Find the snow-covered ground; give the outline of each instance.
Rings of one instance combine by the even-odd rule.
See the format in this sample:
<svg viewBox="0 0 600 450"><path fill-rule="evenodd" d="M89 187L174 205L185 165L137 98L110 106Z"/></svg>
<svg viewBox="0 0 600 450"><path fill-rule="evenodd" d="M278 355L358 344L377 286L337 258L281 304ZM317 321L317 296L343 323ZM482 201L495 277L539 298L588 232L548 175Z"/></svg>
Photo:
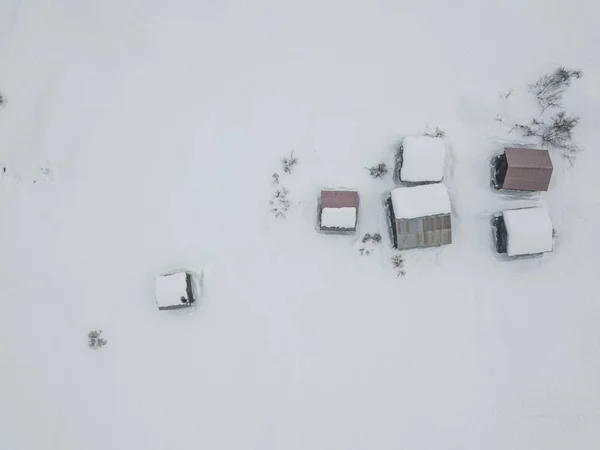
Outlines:
<svg viewBox="0 0 600 450"><path fill-rule="evenodd" d="M426 1L306 0L302 1L8 0L0 3L0 89L8 99L0 117L0 215L0 450L215 449L596 450L600 444L600 310L598 265L600 101L600 6L590 0ZM398 140L437 127L446 131L446 183L453 207L453 245L442 248L404 252L406 277L395 276L381 197L394 186L391 176L373 181L365 168L385 160L391 167ZM517 144L504 121L528 120L538 110L525 86L558 65L584 70L564 99L569 111L582 117L576 137L586 149L572 167L554 154L555 170L549 193L521 201L490 192L488 160L504 143ZM489 219L495 211L538 204L547 206L559 234L552 254L536 259L505 262L494 258ZM321 235L316 232L317 197L322 188L357 188L360 193L359 230L355 237ZM178 268L205 272L203 298L192 311L158 312L154 296L154 276ZM291 203L286 219L275 219L270 211L273 172L279 172ZM359 255L360 239L367 232L385 237L370 256ZM87 332L100 328L108 344L95 352L87 347ZM294 149L299 161L292 174L281 173L279 159Z"/></svg>

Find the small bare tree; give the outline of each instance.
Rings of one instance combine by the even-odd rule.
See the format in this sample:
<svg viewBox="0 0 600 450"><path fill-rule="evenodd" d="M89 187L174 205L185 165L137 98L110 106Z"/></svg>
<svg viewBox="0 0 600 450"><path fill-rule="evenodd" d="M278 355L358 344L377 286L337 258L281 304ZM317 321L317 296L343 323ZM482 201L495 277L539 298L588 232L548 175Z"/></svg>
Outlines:
<svg viewBox="0 0 600 450"><path fill-rule="evenodd" d="M537 80L536 83L530 86L531 91L535 94L538 102L544 111L550 107L561 107L563 95L566 90L570 85L572 80L581 78L584 74L579 70L568 70L562 67L558 67L553 73L544 75Z"/></svg>

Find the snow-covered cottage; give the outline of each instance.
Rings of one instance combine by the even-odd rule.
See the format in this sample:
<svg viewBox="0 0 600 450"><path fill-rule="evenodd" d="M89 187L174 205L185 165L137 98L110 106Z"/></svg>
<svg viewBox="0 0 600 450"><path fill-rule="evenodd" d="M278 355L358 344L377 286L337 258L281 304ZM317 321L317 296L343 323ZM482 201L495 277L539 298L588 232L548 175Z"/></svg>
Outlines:
<svg viewBox="0 0 600 450"><path fill-rule="evenodd" d="M179 309L193 306L199 297L200 291L198 281L192 272L184 271L177 271L157 276L155 283L155 290L156 302L159 310Z"/></svg>
<svg viewBox="0 0 600 450"><path fill-rule="evenodd" d="M553 226L548 211L542 207L531 207L529 208L507 210L495 216L493 222L493 226L494 238L497 252L512 257L540 254L553 251Z"/></svg>
<svg viewBox="0 0 600 450"><path fill-rule="evenodd" d="M504 152L494 157L492 161L492 182L495 189L499 189L529 191L547 191L549 186L553 170L552 162L548 150L524 148L504 148Z"/></svg>
<svg viewBox="0 0 600 450"><path fill-rule="evenodd" d="M358 192L349 190L322 190L321 192L318 210L319 224L319 229L324 232L333 233L352 233L356 231L357 220L358 216Z"/></svg>
<svg viewBox="0 0 600 450"><path fill-rule="evenodd" d="M398 188L391 191L391 196L387 203L393 240L397 249L407 249L429 247L451 244L452 240L451 219L451 209L449 197L445 187L442 183L418 186Z"/></svg>
<svg viewBox="0 0 600 450"><path fill-rule="evenodd" d="M398 176L399 181L410 184L419 184L439 182L443 179L445 163L445 146L444 141L441 137L418 136L408 136L403 139L399 154L398 169L399 167Z"/></svg>

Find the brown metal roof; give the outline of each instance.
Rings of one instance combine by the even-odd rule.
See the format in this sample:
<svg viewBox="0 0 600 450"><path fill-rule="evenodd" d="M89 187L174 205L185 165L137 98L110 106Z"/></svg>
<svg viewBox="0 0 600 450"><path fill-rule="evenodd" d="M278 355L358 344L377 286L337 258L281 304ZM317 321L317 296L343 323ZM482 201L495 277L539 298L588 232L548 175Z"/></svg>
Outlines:
<svg viewBox="0 0 600 450"><path fill-rule="evenodd" d="M322 190L321 193L321 207L326 208L358 207L358 192L354 191L346 191L326 190Z"/></svg>
<svg viewBox="0 0 600 450"><path fill-rule="evenodd" d="M549 154L547 150L524 148L505 148L504 151L506 155L508 166L513 167L538 169L552 169L553 167Z"/></svg>

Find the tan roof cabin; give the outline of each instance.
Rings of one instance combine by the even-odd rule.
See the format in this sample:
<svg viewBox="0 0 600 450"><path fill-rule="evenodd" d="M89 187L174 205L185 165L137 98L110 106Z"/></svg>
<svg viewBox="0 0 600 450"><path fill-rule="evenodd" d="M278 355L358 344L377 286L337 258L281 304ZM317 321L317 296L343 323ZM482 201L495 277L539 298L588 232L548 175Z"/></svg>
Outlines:
<svg viewBox="0 0 600 450"><path fill-rule="evenodd" d="M549 186L553 170L553 166L548 150L524 148L504 148L504 153L494 158L493 165L494 169L493 180L494 188L499 189L529 191L547 191Z"/></svg>

